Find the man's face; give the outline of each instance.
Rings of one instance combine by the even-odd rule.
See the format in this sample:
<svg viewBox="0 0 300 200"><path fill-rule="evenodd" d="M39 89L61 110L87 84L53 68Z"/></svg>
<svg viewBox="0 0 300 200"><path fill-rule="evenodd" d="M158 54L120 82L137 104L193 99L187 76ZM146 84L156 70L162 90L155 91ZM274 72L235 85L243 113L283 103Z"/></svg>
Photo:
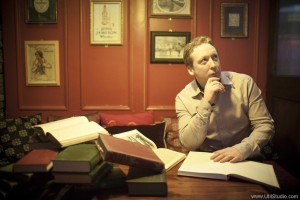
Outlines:
<svg viewBox="0 0 300 200"><path fill-rule="evenodd" d="M208 44L203 44L201 45L196 47L191 55L191 57L193 61L193 66L191 66L188 70L189 74L193 76L195 76L196 79L203 88L205 87L207 80L211 77L216 77L220 78L221 68L221 67L217 51L212 45Z"/></svg>

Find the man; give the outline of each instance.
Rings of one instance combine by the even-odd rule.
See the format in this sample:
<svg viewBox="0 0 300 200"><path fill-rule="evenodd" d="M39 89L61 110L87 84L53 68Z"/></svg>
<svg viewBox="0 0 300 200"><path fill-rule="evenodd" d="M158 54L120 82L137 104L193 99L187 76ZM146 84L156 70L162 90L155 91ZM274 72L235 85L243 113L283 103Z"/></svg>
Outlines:
<svg viewBox="0 0 300 200"><path fill-rule="evenodd" d="M247 75L233 72L221 72L221 66L217 50L211 39L205 36L201 36L196 38L184 47L184 62L190 75L196 77L176 97L176 111L179 122L179 137L182 144L187 150L210 151L214 151L211 159L217 162L237 162L256 157L260 155L260 151L274 135L274 129L273 120L268 111L261 95L261 92L252 78Z"/></svg>

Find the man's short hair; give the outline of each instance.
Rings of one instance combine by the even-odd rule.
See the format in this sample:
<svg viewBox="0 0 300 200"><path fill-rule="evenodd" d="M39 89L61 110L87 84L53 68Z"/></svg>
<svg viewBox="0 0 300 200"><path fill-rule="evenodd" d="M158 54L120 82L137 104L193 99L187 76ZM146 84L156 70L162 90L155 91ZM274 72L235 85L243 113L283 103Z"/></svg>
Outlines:
<svg viewBox="0 0 300 200"><path fill-rule="evenodd" d="M188 68L192 68L193 66L193 61L191 57L190 56L193 52L196 47L201 45L204 44L210 44L215 47L211 38L207 36L201 36L194 38L190 43L186 44L185 48L184 46L183 59L184 63Z"/></svg>

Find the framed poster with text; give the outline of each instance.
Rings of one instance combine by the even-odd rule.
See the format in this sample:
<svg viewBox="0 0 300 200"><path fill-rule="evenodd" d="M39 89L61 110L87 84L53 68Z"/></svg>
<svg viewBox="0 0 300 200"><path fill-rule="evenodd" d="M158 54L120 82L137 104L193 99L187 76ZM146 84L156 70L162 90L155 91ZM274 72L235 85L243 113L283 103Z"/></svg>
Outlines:
<svg viewBox="0 0 300 200"><path fill-rule="evenodd" d="M91 0L90 3L90 44L109 45L123 45L123 0L113 0L109 1L101 0Z"/></svg>

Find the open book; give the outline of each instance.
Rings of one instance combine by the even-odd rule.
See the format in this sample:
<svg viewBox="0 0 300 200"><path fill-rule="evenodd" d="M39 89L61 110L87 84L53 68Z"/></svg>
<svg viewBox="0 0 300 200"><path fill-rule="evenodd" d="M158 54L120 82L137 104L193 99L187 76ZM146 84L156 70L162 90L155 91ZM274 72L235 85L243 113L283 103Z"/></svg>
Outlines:
<svg viewBox="0 0 300 200"><path fill-rule="evenodd" d="M215 162L210 159L213 153L202 152L198 152L190 151L186 158L180 167L178 171L178 175L195 177L208 178L216 179L227 180L231 177L233 177L252 182L274 187L276 188L280 188L279 184L272 165L251 161L245 161L236 163L232 163L226 162L225 163Z"/></svg>
<svg viewBox="0 0 300 200"><path fill-rule="evenodd" d="M44 141L49 140L57 144L61 147L64 147L88 141L93 140L98 138L100 133L108 133L105 129L94 121L90 121L84 116L75 116L77 117L72 117L56 121L43 124L35 125L34 127L36 132L38 132L39 137Z"/></svg>
<svg viewBox="0 0 300 200"><path fill-rule="evenodd" d="M156 144L151 140L138 131L139 130L134 129L134 130L121 133L112 135L115 137L142 144L151 147L152 149L155 153L165 165L165 169L168 171L169 170L180 162L185 159L186 155L183 153L172 150L165 148L157 148Z"/></svg>

